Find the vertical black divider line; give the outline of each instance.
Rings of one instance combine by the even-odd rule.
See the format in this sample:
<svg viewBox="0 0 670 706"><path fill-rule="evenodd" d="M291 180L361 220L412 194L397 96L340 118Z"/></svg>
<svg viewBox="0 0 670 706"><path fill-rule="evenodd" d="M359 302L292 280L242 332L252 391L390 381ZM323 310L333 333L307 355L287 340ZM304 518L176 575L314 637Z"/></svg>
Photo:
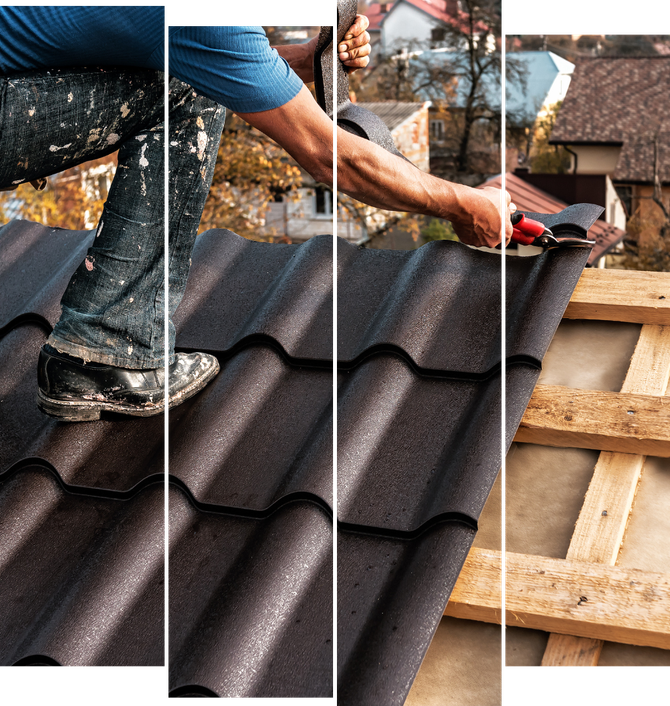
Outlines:
<svg viewBox="0 0 670 706"><path fill-rule="evenodd" d="M506 352L506 269L505 224L503 220L502 225L501 276L501 374L500 378L501 390L501 434L500 438L501 478L501 595L501 656L501 685L501 702L504 694L506 651L505 589L506 563L506 445L506 371L507 367ZM505 202L506 182L506 57L504 15L501 2L501 34L500 38L501 46L501 138L500 153L501 163L502 213L506 214Z"/></svg>
<svg viewBox="0 0 670 706"><path fill-rule="evenodd" d="M165 616L164 620L165 626L164 630L165 650L165 691L167 695L168 685L168 585L168 487L167 481L168 465L167 453L168 449L168 414L166 410L165 415L165 550L165 558L163 562L163 576L165 591ZM169 172L168 151L168 136L167 125L168 111L167 107L168 95L168 80L166 77L165 86L165 200L165 249L167 253L168 194L168 176ZM167 283L168 259L166 256L165 261L165 365L166 369L168 353L167 347L168 337L168 298ZM165 70L168 77L169 75L168 56L167 5L165 5ZM167 410L167 375L165 381L165 405Z"/></svg>
<svg viewBox="0 0 670 706"><path fill-rule="evenodd" d="M333 40L332 61L332 80L330 88L332 92L333 118L333 234L333 264L332 268L333 284L333 304L332 308L333 322L332 380L333 386L333 464L333 559L332 582L332 616L333 633L332 637L333 653L333 703L337 703L338 690L337 675L337 657L338 651L337 634L337 523L338 509L337 486L337 432L338 428L337 409L337 384L338 370L337 353L338 347L337 312L338 284L337 279L337 227L338 223L337 192L337 75L336 66L337 56L336 35L338 23L336 2L332 2L331 16Z"/></svg>

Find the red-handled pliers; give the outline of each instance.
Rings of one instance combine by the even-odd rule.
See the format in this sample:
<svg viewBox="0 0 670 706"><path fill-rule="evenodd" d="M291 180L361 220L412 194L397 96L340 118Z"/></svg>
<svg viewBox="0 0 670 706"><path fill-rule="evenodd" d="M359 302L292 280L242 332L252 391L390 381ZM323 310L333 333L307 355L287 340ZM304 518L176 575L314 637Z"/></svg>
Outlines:
<svg viewBox="0 0 670 706"><path fill-rule="evenodd" d="M526 217L523 213L517 212L512 215L511 219L513 226L512 242L525 245L533 245L546 249L558 247L591 247L595 245L595 241L577 237L557 237L542 223Z"/></svg>

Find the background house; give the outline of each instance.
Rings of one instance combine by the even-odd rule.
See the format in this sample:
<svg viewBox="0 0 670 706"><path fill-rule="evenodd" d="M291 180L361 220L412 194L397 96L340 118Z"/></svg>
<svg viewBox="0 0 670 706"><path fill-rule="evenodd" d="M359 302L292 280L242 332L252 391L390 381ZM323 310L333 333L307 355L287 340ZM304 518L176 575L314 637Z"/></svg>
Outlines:
<svg viewBox="0 0 670 706"><path fill-rule="evenodd" d="M558 115L550 140L551 144L566 146L571 156L570 173L577 175L600 175L610 179L628 218L635 217L639 245L650 244L669 224L667 205L670 189L670 67L670 56L627 57L583 59L577 63L567 95ZM664 201L666 206L659 205L658 201Z"/></svg>
<svg viewBox="0 0 670 706"><path fill-rule="evenodd" d="M461 22L461 0L396 0L396 2L382 3L370 3L366 15L370 22L369 32L373 43L377 45L377 49L386 53L398 51L403 47L412 47L436 45L445 38L444 25Z"/></svg>
<svg viewBox="0 0 670 706"><path fill-rule="evenodd" d="M506 85L507 168L512 169L519 164L525 164L530 150L536 122L544 118L566 95L575 65L548 51L514 52L508 56L508 73ZM469 57L463 52L447 52L439 49L425 52L417 52L410 62L420 80L429 87L420 89L419 94L433 99L430 115L431 172L450 178L450 166L458 141L452 133L460 134L459 122L466 107L471 83L465 65ZM472 137L472 157L471 172L485 178L500 171L498 140L493 139L499 126L496 119L502 108L500 73L494 65L483 73L477 90L480 109L485 118L474 126ZM434 67L435 82L429 83L427 66ZM450 83L445 80L450 72L458 73Z"/></svg>

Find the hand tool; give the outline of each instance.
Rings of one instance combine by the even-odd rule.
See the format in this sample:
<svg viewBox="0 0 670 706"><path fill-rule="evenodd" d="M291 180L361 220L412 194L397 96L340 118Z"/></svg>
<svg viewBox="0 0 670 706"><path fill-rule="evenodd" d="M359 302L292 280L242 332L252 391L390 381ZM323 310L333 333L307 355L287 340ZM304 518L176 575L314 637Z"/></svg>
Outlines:
<svg viewBox="0 0 670 706"><path fill-rule="evenodd" d="M532 245L547 249L559 247L591 247L595 245L595 240L590 240L586 238L575 237L574 230L569 237L557 236L541 222L526 217L524 213L516 212L511 217L513 228L512 242L525 245Z"/></svg>

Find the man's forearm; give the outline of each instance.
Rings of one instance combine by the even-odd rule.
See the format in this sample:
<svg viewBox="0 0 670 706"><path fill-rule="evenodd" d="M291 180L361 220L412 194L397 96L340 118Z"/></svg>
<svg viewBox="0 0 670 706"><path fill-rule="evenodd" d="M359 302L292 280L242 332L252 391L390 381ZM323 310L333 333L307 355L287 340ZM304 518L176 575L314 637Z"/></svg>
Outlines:
<svg viewBox="0 0 670 706"><path fill-rule="evenodd" d="M450 220L458 236L467 244L494 246L500 242L501 230L501 213L505 214L505 227L507 238L511 237L512 227L507 210L501 207L502 196L500 190L491 188L477 189L445 181L420 171L405 160L386 151L372 143L338 128L338 189L372 206L389 210L419 213ZM307 88L303 86L299 94L285 105L275 109L254 113L238 113L242 118L276 141L318 182L333 184L333 123L317 105Z"/></svg>
<svg viewBox="0 0 670 706"><path fill-rule="evenodd" d="M448 220L454 224L457 233L468 243L481 245L495 245L500 242L500 214L502 206L499 191L491 189L477 189L443 180L423 172L407 161L362 138L337 128L337 152L338 190L374 207L395 211L403 211L431 216ZM511 231L511 225L505 229Z"/></svg>
<svg viewBox="0 0 670 706"><path fill-rule="evenodd" d="M411 163L362 138L347 132L338 127L337 139L338 189L343 192L374 207L388 210L412 212L448 219L456 215L457 195L453 188L458 186L431 176L421 171Z"/></svg>

